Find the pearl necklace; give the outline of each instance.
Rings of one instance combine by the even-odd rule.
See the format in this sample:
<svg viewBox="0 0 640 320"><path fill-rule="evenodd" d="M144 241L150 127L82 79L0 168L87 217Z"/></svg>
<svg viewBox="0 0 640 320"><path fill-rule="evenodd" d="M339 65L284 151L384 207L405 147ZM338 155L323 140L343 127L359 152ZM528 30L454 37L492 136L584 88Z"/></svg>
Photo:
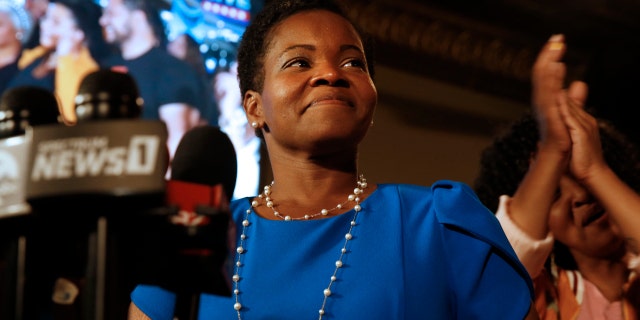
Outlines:
<svg viewBox="0 0 640 320"><path fill-rule="evenodd" d="M275 216L286 221L297 220L305 220L322 215L325 216L330 212L344 207L345 204L351 201L356 202L353 209L355 212L350 224L349 231L344 235L345 240L340 252L339 258L335 263L335 268L330 278L329 284L323 291L324 298L319 313L319 320L321 320L325 312L325 308L328 297L332 294L331 289L332 284L337 280L337 272L343 265L342 259L347 252L347 244L352 238L352 231L354 226L356 226L356 219L361 209L359 196L367 186L367 181L361 174L357 182L358 186L354 190L353 194L349 195L346 201L329 210L323 209L318 213L298 218L292 218L289 216L282 216L275 210L273 201L270 197L271 189L273 182L264 188L265 192L257 198L264 199L268 207L273 210ZM243 307L240 301L240 294L239 283L241 280L240 273L243 262L242 256L245 251L244 247L247 239L246 231L250 224L248 217L253 211L251 208L246 210L244 219L242 222L242 232L240 236L240 243L236 250L237 255L234 274L232 278L234 285L233 293L235 298L235 302L233 306L237 313L238 320L242 320L241 311ZM251 204L252 208L259 207L259 202L255 199Z"/></svg>
<svg viewBox="0 0 640 320"><path fill-rule="evenodd" d="M283 220L289 221L294 220L307 220L312 219L319 216L327 216L331 212L340 209L349 202L352 201L362 193L364 188L367 186L365 178L361 175L357 181L358 187L355 188L353 193L348 196L347 200L342 203L337 204L334 208L330 209L324 209L314 214L307 214L302 217L293 218L288 215L282 216L276 209L276 207L270 196L271 194L271 189L275 183L273 180L270 185L265 186L262 194L258 195L259 199L264 199L266 203L266 206L273 210L274 216L275 216Z"/></svg>

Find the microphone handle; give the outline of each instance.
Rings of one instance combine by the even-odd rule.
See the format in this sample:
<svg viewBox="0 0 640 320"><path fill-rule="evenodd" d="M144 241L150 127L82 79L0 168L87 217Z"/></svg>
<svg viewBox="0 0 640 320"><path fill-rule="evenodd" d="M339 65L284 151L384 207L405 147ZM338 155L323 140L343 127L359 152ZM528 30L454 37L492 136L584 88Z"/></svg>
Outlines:
<svg viewBox="0 0 640 320"><path fill-rule="evenodd" d="M139 226L137 232L128 232L133 238L123 241L131 255L136 261L133 272L135 283L159 286L176 294L175 318L180 320L197 319L200 298L200 294L205 293L226 296L231 296L231 284L225 268L230 256L228 242L229 214L225 211L204 215L208 220L208 224L196 226L187 226L175 224L170 221L175 214L177 209L153 214L140 216L140 221L133 224Z"/></svg>

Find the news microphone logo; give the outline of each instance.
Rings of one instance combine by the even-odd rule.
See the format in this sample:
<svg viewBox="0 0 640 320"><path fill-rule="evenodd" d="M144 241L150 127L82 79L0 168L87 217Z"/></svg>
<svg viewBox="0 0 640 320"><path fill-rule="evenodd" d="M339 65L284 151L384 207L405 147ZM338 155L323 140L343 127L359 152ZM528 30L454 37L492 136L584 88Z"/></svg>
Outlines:
<svg viewBox="0 0 640 320"><path fill-rule="evenodd" d="M74 196L91 194L109 196L122 196L149 193L163 194L165 182L164 177L168 163L168 153L166 149L166 126L160 121L128 120L129 119L79 123L72 127L50 126L38 126L27 131L27 137L31 139L29 158L29 171L27 175L27 199L54 198L67 195Z"/></svg>
<svg viewBox="0 0 640 320"><path fill-rule="evenodd" d="M134 175L148 175L154 172L160 148L162 142L158 136L150 135L134 135L129 137L125 145L114 145L110 140L111 136L103 135L65 138L53 140L42 141L38 143L31 173L31 181L107 176Z"/></svg>

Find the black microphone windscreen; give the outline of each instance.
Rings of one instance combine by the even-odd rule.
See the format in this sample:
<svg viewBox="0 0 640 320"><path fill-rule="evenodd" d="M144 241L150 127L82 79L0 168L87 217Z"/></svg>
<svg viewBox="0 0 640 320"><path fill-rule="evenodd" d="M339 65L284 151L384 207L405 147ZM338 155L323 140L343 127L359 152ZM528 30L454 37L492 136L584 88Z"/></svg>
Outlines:
<svg viewBox="0 0 640 320"><path fill-rule="evenodd" d="M20 86L9 89L5 91L0 99L0 138L24 134L27 127L32 126L59 123L59 115L58 102L54 94L49 90L40 87L32 86Z"/></svg>
<svg viewBox="0 0 640 320"><path fill-rule="evenodd" d="M135 79L129 74L108 69L101 69L90 73L84 77L79 87L75 100L75 110L78 122L111 119L137 118L141 115L143 102Z"/></svg>
<svg viewBox="0 0 640 320"><path fill-rule="evenodd" d="M236 184L237 168L237 163L235 150L228 136L217 127L208 125L204 125L193 128L187 131L180 141L176 150L175 155L171 163L171 179L176 180L213 186L221 183L229 201L230 200Z"/></svg>

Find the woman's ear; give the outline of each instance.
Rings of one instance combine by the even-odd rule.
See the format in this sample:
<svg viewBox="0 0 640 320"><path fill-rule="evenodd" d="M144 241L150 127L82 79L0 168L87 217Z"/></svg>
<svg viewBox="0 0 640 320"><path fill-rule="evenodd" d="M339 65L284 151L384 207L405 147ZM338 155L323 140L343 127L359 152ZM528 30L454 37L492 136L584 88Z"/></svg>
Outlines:
<svg viewBox="0 0 640 320"><path fill-rule="evenodd" d="M257 122L260 126L264 123L262 105L261 97L260 93L252 90L248 90L245 94L243 100L243 107L247 116L249 123Z"/></svg>
<svg viewBox="0 0 640 320"><path fill-rule="evenodd" d="M244 109L249 123L254 130L257 137L261 138L265 137L263 132L269 132L268 127L264 120L263 113L262 102L260 93L255 91L249 90L244 94L243 105Z"/></svg>

